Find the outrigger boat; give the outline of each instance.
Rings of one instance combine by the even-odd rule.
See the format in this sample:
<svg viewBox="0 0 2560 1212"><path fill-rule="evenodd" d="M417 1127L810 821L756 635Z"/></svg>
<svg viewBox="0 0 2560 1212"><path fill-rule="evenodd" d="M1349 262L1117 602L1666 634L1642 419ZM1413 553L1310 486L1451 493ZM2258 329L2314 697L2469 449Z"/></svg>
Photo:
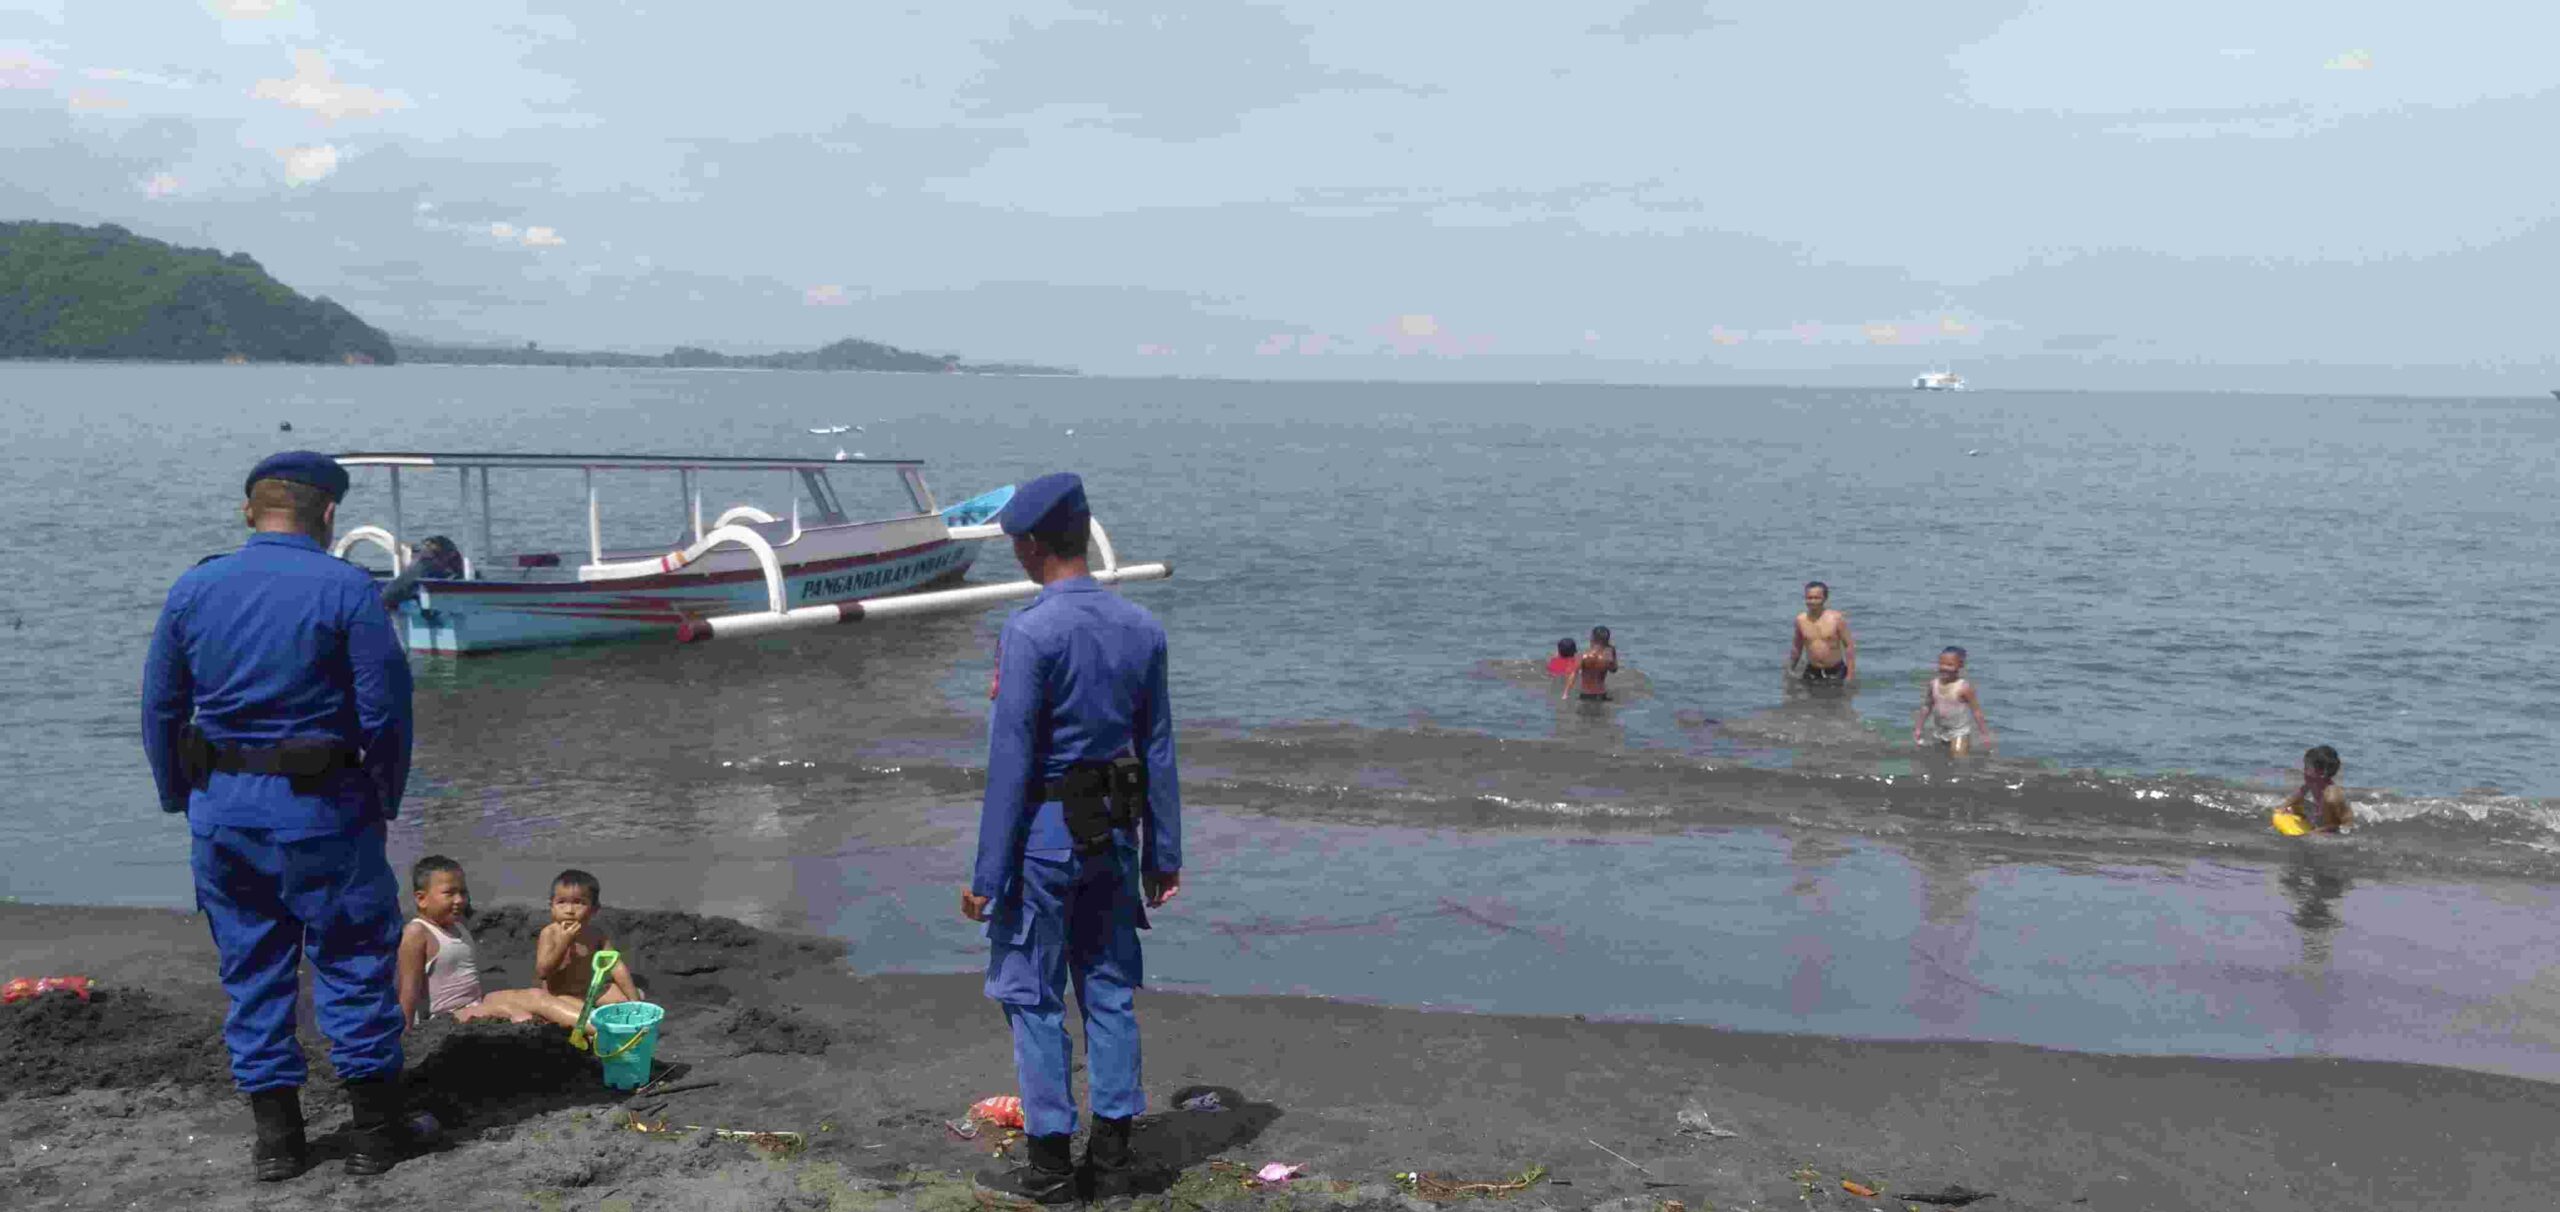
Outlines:
<svg viewBox="0 0 2560 1212"><path fill-rule="evenodd" d="M956 587L973 564L977 542L1001 534L993 520L1014 491L1008 486L939 508L917 460L358 452L336 456L349 470L388 469L389 524L356 526L339 537L333 555L368 545L388 554L395 577L416 558L405 529L404 476L448 470L457 473L465 528L477 502L477 545L463 550L459 568L417 578L417 595L399 606L395 619L411 651L457 655L655 636L697 641L918 614L973 609L1038 592L1029 580ZM490 475L496 472L575 471L585 475L587 549L493 553ZM606 548L597 472L675 473L690 533L670 548ZM780 474L791 504L782 517L739 503L705 521L702 476L735 472ZM848 517L828 473L848 469L897 475L915 511L869 521ZM1093 527L1096 579L1108 583L1169 577L1166 563L1121 566L1098 520Z"/></svg>

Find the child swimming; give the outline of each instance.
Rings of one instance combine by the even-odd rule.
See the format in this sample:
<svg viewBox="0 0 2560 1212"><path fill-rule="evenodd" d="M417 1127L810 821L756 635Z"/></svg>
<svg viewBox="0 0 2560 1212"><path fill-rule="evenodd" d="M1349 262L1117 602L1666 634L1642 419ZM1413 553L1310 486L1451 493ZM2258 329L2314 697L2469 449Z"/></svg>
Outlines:
<svg viewBox="0 0 2560 1212"><path fill-rule="evenodd" d="M2298 813L2315 832L2339 834L2352 823L2352 811L2343 790L2333 783L2342 766L2340 756L2332 746L2320 745L2307 750L2303 758L2301 786L2278 809Z"/></svg>
<svg viewBox="0 0 2560 1212"><path fill-rule="evenodd" d="M1952 756L1965 756L1971 751L1977 732L1987 741L1989 732L1975 687L1962 676L1967 654L1963 647L1949 646L1941 652L1935 677L1925 686L1923 710L1915 720L1914 745L1933 743L1942 744Z"/></svg>
<svg viewBox="0 0 2560 1212"><path fill-rule="evenodd" d="M1570 677L1578 666L1576 659L1577 646L1575 641L1569 637L1557 641L1555 655L1546 662L1547 676L1561 678Z"/></svg>

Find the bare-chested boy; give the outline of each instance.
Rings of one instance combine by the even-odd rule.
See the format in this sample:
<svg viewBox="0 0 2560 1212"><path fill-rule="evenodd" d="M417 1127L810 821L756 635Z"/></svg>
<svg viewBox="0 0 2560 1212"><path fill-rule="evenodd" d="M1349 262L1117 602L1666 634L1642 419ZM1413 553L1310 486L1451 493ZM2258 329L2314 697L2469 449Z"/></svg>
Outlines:
<svg viewBox="0 0 2560 1212"><path fill-rule="evenodd" d="M2335 834L2352 825L2352 811L2344 792L2334 782L2342 766L2340 756L2332 746L2322 745L2307 750L2304 756L2301 786L2279 808L2300 813L2313 831Z"/></svg>
<svg viewBox="0 0 2560 1212"><path fill-rule="evenodd" d="M1855 641L1845 614L1828 608L1829 588L1824 582L1808 581L1804 592L1805 610L1794 620L1793 639L1786 666L1793 671L1800 655L1805 659L1801 678L1808 683L1853 681L1856 658Z"/></svg>
<svg viewBox="0 0 2560 1212"><path fill-rule="evenodd" d="M1590 643L1577 660L1574 671L1577 676L1566 679L1569 693L1577 684L1583 701L1604 701L1608 699L1605 679L1619 668L1618 656L1612 643L1610 630L1603 625L1592 629Z"/></svg>
<svg viewBox="0 0 2560 1212"><path fill-rule="evenodd" d="M592 976L591 960L597 951L616 949L594 920L600 908L600 882L588 872L572 869L561 872L551 889L551 921L537 935L535 964L536 992L547 996L533 998L532 1012L563 1026L576 1026ZM626 963L617 963L610 973L610 983L597 997L597 1005L641 1000Z"/></svg>

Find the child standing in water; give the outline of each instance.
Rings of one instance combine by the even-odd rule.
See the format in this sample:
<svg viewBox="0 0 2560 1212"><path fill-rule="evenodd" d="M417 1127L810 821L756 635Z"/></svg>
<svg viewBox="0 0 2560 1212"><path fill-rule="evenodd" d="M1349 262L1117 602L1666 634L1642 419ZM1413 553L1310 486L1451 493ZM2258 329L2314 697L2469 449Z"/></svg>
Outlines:
<svg viewBox="0 0 2560 1212"><path fill-rule="evenodd" d="M1580 700L1590 702L1607 701L1606 677L1618 670L1619 662L1609 629L1603 625L1592 628L1590 645L1583 651L1574 669L1577 677L1567 679L1565 693L1572 694L1578 683Z"/></svg>
<svg viewBox="0 0 2560 1212"><path fill-rule="evenodd" d="M1936 676L1925 686L1923 711L1915 721L1914 744L1936 743L1943 745L1952 756L1967 756L1977 734L1987 739L1989 733L1976 690L1963 674L1967 652L1961 647L1951 646L1941 651Z"/></svg>
<svg viewBox="0 0 2560 1212"><path fill-rule="evenodd" d="M2332 746L2322 745L2307 750L2303 760L2301 785L2279 809L2299 813L2314 831L2333 834L2339 833L2351 823L2351 810L2343 790L2333 783L2342 766L2340 756Z"/></svg>

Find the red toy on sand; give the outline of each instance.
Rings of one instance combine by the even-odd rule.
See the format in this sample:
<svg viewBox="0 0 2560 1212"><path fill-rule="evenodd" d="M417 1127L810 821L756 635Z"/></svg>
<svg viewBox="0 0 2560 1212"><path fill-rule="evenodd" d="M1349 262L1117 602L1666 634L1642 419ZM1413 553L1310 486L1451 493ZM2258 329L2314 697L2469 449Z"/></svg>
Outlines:
<svg viewBox="0 0 2560 1212"><path fill-rule="evenodd" d="M91 979L84 975L40 978L15 978L0 986L0 1004L13 1004L22 1000L30 1000L50 992L65 991L75 993L83 1003L90 1001Z"/></svg>
<svg viewBox="0 0 2560 1212"><path fill-rule="evenodd" d="M981 1100L970 1108L968 1118L977 1122L1008 1128L1021 1129L1024 1125L1021 1101L1017 1096L998 1096Z"/></svg>

